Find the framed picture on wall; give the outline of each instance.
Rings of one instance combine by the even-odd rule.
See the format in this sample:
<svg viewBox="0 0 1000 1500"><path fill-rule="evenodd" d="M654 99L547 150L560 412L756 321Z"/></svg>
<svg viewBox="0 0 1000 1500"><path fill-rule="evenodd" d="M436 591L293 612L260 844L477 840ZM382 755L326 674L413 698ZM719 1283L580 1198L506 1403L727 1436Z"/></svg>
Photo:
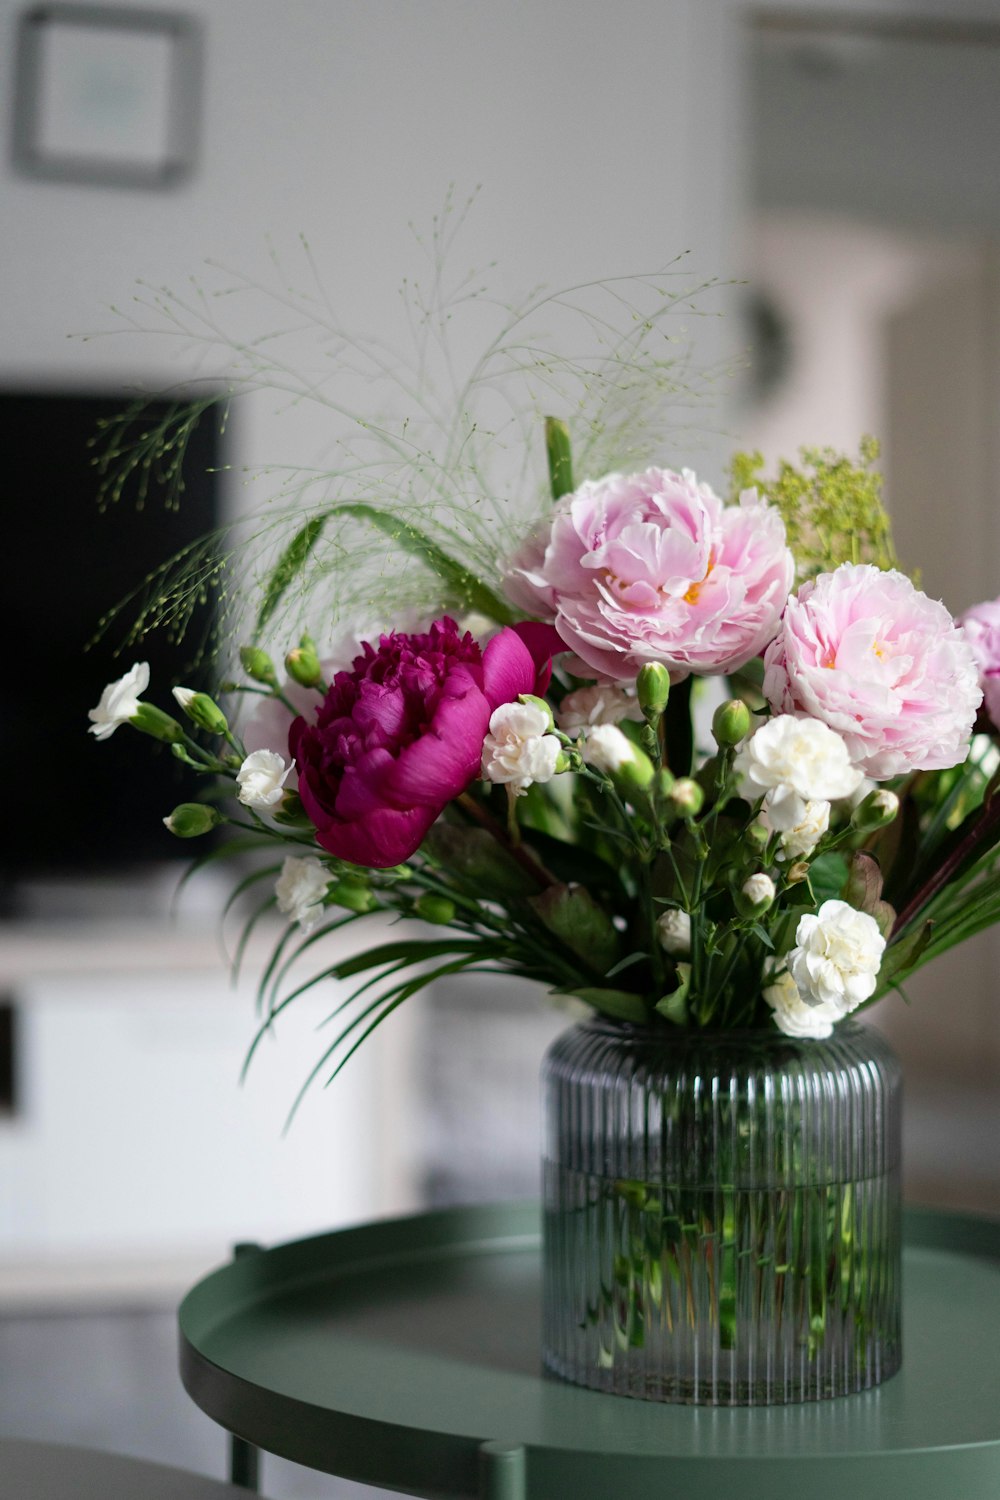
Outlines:
<svg viewBox="0 0 1000 1500"><path fill-rule="evenodd" d="M41 4L22 14L18 30L13 140L13 164L22 174L55 180L139 188L165 188L179 183L194 167L200 97L200 33L196 22L187 15L159 11L69 4Z"/></svg>

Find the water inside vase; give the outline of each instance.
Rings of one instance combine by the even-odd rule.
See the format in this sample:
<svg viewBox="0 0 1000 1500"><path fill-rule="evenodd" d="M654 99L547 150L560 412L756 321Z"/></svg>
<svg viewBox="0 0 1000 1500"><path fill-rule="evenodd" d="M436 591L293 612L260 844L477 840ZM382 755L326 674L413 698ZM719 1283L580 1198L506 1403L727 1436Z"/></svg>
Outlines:
<svg viewBox="0 0 1000 1500"><path fill-rule="evenodd" d="M610 1392L653 1400L720 1405L784 1404L846 1394L868 1388L894 1373L900 1361L898 1264L900 1229L896 1172L847 1182L758 1188L716 1186L675 1188L663 1182L602 1177L544 1162L545 1234L544 1360L551 1371L568 1380Z"/></svg>

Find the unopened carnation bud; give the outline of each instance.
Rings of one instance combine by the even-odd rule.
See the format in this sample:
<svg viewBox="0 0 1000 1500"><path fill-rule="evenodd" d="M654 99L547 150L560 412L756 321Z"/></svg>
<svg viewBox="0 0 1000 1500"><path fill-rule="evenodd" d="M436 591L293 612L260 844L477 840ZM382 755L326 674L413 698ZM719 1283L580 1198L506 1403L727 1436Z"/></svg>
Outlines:
<svg viewBox="0 0 1000 1500"><path fill-rule="evenodd" d="M670 690L670 679L668 670L661 662L651 662L643 665L638 674L636 685L637 700L647 721L655 721L661 717L666 708Z"/></svg>
<svg viewBox="0 0 1000 1500"><path fill-rule="evenodd" d="M224 735L228 732L228 723L224 714L211 697L204 693L178 686L172 689L174 698L193 723L213 734Z"/></svg>
<svg viewBox="0 0 1000 1500"><path fill-rule="evenodd" d="M712 732L717 744L721 749L732 748L741 743L749 733L751 721L750 710L742 700L732 699L720 705L714 713L712 723Z"/></svg>
<svg viewBox="0 0 1000 1500"><path fill-rule="evenodd" d="M582 759L588 765L610 776L617 790L626 800L648 790L653 780L654 768L651 759L625 735L616 725L596 725L589 729L581 743Z"/></svg>
<svg viewBox="0 0 1000 1500"><path fill-rule="evenodd" d="M250 645L240 647L240 660L248 676L255 680L273 688L278 688L278 680L272 659L263 649Z"/></svg>
<svg viewBox="0 0 1000 1500"><path fill-rule="evenodd" d="M786 875L786 880L788 884L794 884L801 883L807 880L809 876L809 864L805 861L801 860L795 862L789 866Z"/></svg>
<svg viewBox="0 0 1000 1500"><path fill-rule="evenodd" d="M545 699L533 694L520 694L518 701L524 705L530 705L537 709L544 717L547 725L545 733L551 733L555 728L553 713L550 705Z"/></svg>
<svg viewBox="0 0 1000 1500"><path fill-rule="evenodd" d="M693 778L685 777L676 780L670 794L670 800L677 812L684 818L692 818L697 816L704 804L704 790Z"/></svg>
<svg viewBox="0 0 1000 1500"><path fill-rule="evenodd" d="M377 900L368 886L358 880L346 878L337 882L329 891L328 900L332 903L338 905L358 914L366 914L377 907Z"/></svg>
<svg viewBox="0 0 1000 1500"><path fill-rule="evenodd" d="M222 816L215 807L202 803L184 803L177 806L168 817L163 819L164 824L171 833L180 838L191 838L203 835L223 821Z"/></svg>
<svg viewBox="0 0 1000 1500"><path fill-rule="evenodd" d="M895 819L899 810L899 797L892 791L885 788L877 788L866 796L853 812L850 825L858 832L870 832L887 825Z"/></svg>
<svg viewBox="0 0 1000 1500"><path fill-rule="evenodd" d="M668 954L677 956L689 953L691 948L691 922L690 915L679 908L670 908L659 917L656 923L656 932L661 945Z"/></svg>
<svg viewBox="0 0 1000 1500"><path fill-rule="evenodd" d="M671 771L664 766L655 771L653 787L655 797L659 800L666 800L670 798L676 779Z"/></svg>
<svg viewBox="0 0 1000 1500"><path fill-rule="evenodd" d="M424 893L416 901L414 907L415 914L424 921L438 925L447 925L453 921L456 913L456 908L454 902L445 897L431 893Z"/></svg>
<svg viewBox="0 0 1000 1500"><path fill-rule="evenodd" d="M752 852L763 852L767 847L770 841L771 833L768 827L758 819L746 826L743 835L743 839Z"/></svg>
<svg viewBox="0 0 1000 1500"><path fill-rule="evenodd" d="M164 743L174 743L184 738L184 731L179 723L154 705L141 701L129 721L137 729Z"/></svg>
<svg viewBox="0 0 1000 1500"><path fill-rule="evenodd" d="M289 651L286 656L284 664L290 678L301 686L308 688L316 687L322 681L322 671L317 652L307 638L303 638L303 643Z"/></svg>
<svg viewBox="0 0 1000 1500"><path fill-rule="evenodd" d="M776 895L776 888L772 879L766 873L760 872L752 875L746 879L736 894L736 906L741 916L748 917L758 917L764 914L773 903Z"/></svg>

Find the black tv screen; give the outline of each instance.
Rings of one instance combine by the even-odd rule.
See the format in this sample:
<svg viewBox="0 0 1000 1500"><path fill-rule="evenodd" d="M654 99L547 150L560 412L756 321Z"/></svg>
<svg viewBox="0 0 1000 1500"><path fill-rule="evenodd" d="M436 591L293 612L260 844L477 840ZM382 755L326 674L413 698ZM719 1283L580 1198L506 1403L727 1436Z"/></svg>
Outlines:
<svg viewBox="0 0 1000 1500"><path fill-rule="evenodd" d="M119 416L135 399L127 394L0 393L7 490L4 521L8 561L0 602L1 639L6 647L5 701L0 710L0 748L8 782L0 852L0 883L10 891L20 879L110 872L191 853L163 828L162 819L178 801L191 799L191 782L166 748L126 725L100 743L89 731L88 709L96 705L106 683L122 675L136 659L149 661L152 681L145 697L172 711L171 685L179 680L196 686L198 644L212 633L211 605L202 606L180 645L157 632L121 656L114 654L127 632L128 608L104 639L89 647L103 615L165 559L218 524L219 423L210 409L191 436L183 466L184 492L176 509L168 506L163 483L154 474L141 509L132 483L117 503L101 510L96 438L101 420ZM150 403L143 421L155 420L169 410L166 403Z"/></svg>

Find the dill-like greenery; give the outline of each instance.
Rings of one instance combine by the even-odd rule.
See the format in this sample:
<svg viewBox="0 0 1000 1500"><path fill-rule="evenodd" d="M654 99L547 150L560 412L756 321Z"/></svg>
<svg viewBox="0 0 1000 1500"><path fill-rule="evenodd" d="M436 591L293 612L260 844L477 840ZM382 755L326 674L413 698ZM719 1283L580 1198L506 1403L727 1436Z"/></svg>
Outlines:
<svg viewBox="0 0 1000 1500"><path fill-rule="evenodd" d="M210 597L230 647L252 638L284 647L306 627L322 641L341 620L383 629L408 612L473 611L501 619L501 564L549 501L544 419L550 412L567 424L579 478L669 460L692 435L691 420L718 372L694 366L684 319L705 314L705 295L716 283L694 280L679 259L658 273L595 281L553 292L538 289L514 307L497 300L476 272L450 280L455 241L473 199L459 206L450 194L427 239L415 236L430 265L427 278L404 281L400 298L404 336L398 349L349 329L336 312L307 241L299 243L309 287L302 291L272 251L273 279L265 285L215 264L212 289L193 279L184 295L141 283L130 312L119 314L132 330L179 340L199 365L203 394L148 423L136 407L106 426L98 458L104 504L114 504L137 479L141 505L153 474L166 481L168 504L182 503L182 461L193 426L215 407L224 421L235 398L263 392L278 398L278 414L311 408L319 413L329 445L318 465L269 466L245 477L268 481L267 500L197 546L167 561L102 623L129 621L122 649L132 648L153 628L182 636L194 601ZM459 351L478 338L477 352L462 361Z"/></svg>
<svg viewBox="0 0 1000 1500"><path fill-rule="evenodd" d="M881 499L881 477L874 467L879 455L879 443L871 436L860 440L860 463L829 448L801 448L800 467L782 459L775 479L763 478L764 457L758 452L736 454L731 464L733 499L743 490L754 487L783 515L789 547L796 559L798 577L801 582L846 563L871 563L882 569L898 568L889 517Z"/></svg>

